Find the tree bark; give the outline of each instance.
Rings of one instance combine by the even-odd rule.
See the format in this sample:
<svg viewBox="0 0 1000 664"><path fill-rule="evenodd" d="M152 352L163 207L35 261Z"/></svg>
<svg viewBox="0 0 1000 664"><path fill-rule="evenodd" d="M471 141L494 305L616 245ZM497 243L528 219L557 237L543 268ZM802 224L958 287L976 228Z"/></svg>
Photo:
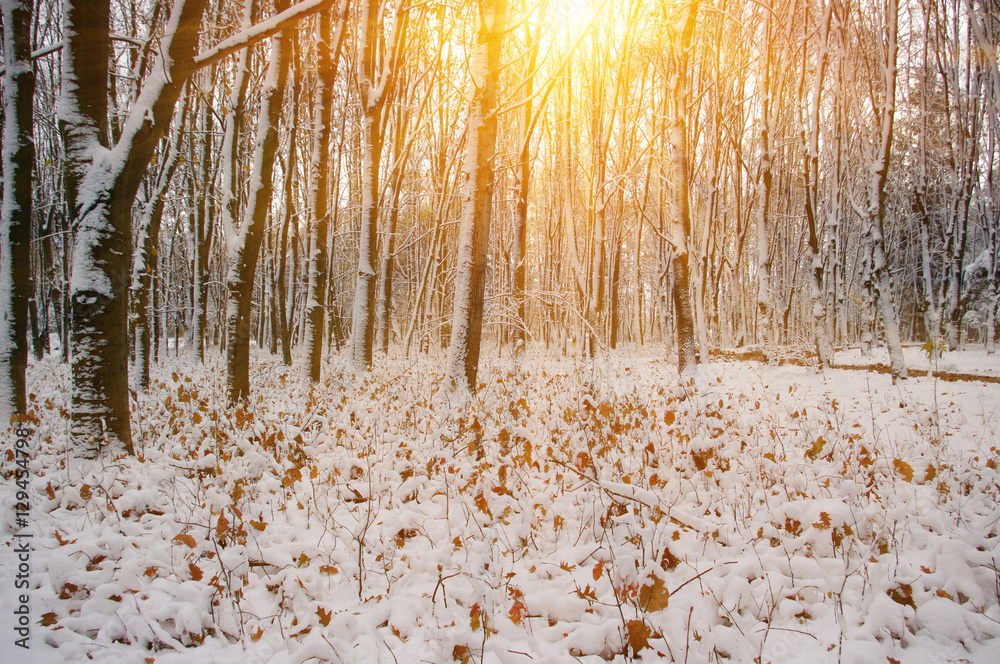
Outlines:
<svg viewBox="0 0 1000 664"><path fill-rule="evenodd" d="M32 0L3 0L1 4L3 25L3 58L6 65L3 78L3 131L2 148L3 200L0 214L0 335L0 430L4 429L14 414L25 415L27 410L26 385L26 371L28 359L28 303L33 291L30 266L30 232L32 216L32 178L35 156L35 145L33 135L33 105L35 78L31 57Z"/></svg>
<svg viewBox="0 0 1000 664"><path fill-rule="evenodd" d="M103 444L120 445L132 453L128 382L128 290L131 268L131 209L143 174L173 114L173 108L192 69L205 0L175 0L168 20L169 28L161 42L161 64L152 68L122 128L120 140L109 150L107 140L107 107L110 3L106 0L68 0L64 7L64 36L62 82L60 105L60 127L65 148L67 197L75 231L71 287L73 363L72 433L99 449Z"/></svg>
<svg viewBox="0 0 1000 664"><path fill-rule="evenodd" d="M179 161L180 140L183 133L186 113L184 102L172 134L165 158L145 210L138 224L136 250L133 263L131 287L134 347L133 384L137 391L145 391L149 385L150 347L150 322L149 317L150 293L156 268L162 215L164 210L167 190Z"/></svg>
<svg viewBox="0 0 1000 664"><path fill-rule="evenodd" d="M316 114L313 138L312 168L313 172L310 205L314 216L312 250L309 262L305 342L309 377L312 383L320 382L322 371L322 360L327 316L326 307L329 265L327 247L330 223L330 186L329 165L330 141L333 118L333 94L346 16L346 1L337 16L336 36L330 29L335 17L328 11L321 14L319 22L319 39L317 43L317 76L314 94Z"/></svg>
<svg viewBox="0 0 1000 664"><path fill-rule="evenodd" d="M289 51L291 32L286 29L272 40L254 147L251 184L239 234L230 246L230 266L226 280L227 305L226 310L226 335L227 383L229 404L233 407L249 397L249 358L251 311L251 302L260 247L273 191L274 156L278 146L278 128L290 62ZM278 10L284 9L288 4L279 3Z"/></svg>
<svg viewBox="0 0 1000 664"><path fill-rule="evenodd" d="M497 123L496 112L500 59L507 15L507 0L479 0L479 24L469 62L473 86L467 133L467 150L463 164L462 190L455 302L446 378L453 390L476 391L481 346L494 175L492 163L496 147Z"/></svg>
<svg viewBox="0 0 1000 664"><path fill-rule="evenodd" d="M362 192L358 266L352 318L352 351L354 372L360 374L371 368L374 345L374 327L379 208L379 173L384 141L386 105L393 96L399 65L398 60L401 44L405 42L409 14L398 1L392 32L387 43L381 42L381 0L369 0L363 5L361 21L363 32L359 49L362 55L358 69L358 82L361 94L363 143ZM378 54L384 51L382 62L378 62Z"/></svg>

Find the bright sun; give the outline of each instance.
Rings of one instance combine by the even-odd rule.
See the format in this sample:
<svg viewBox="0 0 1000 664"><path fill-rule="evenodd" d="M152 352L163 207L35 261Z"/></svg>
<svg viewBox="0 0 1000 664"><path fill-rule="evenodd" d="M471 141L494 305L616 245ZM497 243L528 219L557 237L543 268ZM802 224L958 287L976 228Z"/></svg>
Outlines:
<svg viewBox="0 0 1000 664"><path fill-rule="evenodd" d="M592 11L590 0L552 0L549 9L549 15L556 23L569 30L574 30L586 22L591 15Z"/></svg>

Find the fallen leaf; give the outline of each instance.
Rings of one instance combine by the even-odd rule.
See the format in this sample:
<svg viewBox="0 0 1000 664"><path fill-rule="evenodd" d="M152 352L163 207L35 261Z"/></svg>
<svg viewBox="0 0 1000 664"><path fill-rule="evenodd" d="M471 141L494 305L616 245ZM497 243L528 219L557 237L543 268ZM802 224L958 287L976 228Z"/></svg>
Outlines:
<svg viewBox="0 0 1000 664"><path fill-rule="evenodd" d="M629 645L631 646L633 655L638 653L642 650L649 647L648 640L650 636L650 630L643 620L634 619L627 622L627 626L629 638Z"/></svg>
<svg viewBox="0 0 1000 664"><path fill-rule="evenodd" d="M654 612L662 610L668 606L669 598L669 592L666 588L663 580L654 574L652 585L645 585L640 589L639 600L640 608L648 612Z"/></svg>
<svg viewBox="0 0 1000 664"><path fill-rule="evenodd" d="M189 534L177 534L173 539L173 541L184 544L191 548L196 548L196 540Z"/></svg>

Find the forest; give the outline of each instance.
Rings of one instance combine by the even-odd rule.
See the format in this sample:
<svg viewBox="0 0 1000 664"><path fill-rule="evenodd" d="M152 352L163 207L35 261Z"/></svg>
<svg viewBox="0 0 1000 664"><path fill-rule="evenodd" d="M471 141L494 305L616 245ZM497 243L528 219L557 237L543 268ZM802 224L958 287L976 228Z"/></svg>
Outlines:
<svg viewBox="0 0 1000 664"><path fill-rule="evenodd" d="M214 661L610 661L995 661L1000 654L1000 526L997 316L1000 298L1000 3L981 0L2 0L2 204L0 208L0 419L9 435L4 454L5 543L34 531L33 645L53 661L161 661L195 650ZM0 609L13 616L16 562L0 564Z"/></svg>

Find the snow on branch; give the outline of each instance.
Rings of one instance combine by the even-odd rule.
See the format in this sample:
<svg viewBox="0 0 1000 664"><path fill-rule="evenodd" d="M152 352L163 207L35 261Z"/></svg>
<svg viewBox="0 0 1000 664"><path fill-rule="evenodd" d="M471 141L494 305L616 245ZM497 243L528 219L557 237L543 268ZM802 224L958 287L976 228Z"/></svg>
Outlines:
<svg viewBox="0 0 1000 664"><path fill-rule="evenodd" d="M238 33L226 39L195 58L195 67L199 68L210 65L241 49L257 43L294 25L300 20L326 9L333 4L333 0L306 0L272 17Z"/></svg>

